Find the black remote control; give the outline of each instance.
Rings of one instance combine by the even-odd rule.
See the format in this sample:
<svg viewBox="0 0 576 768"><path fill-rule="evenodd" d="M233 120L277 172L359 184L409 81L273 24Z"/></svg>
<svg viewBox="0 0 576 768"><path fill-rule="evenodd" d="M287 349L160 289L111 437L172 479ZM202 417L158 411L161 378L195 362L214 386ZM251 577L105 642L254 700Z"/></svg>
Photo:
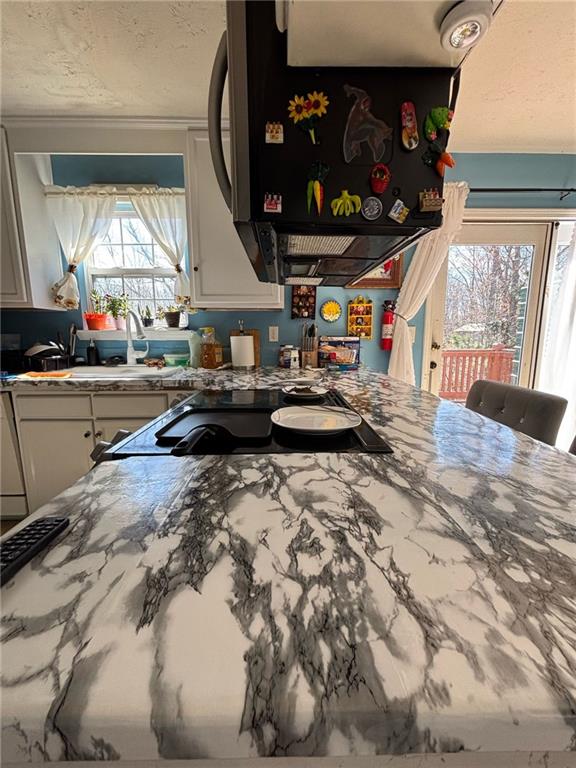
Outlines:
<svg viewBox="0 0 576 768"><path fill-rule="evenodd" d="M48 543L69 525L69 518L59 517L43 517L34 521L0 544L0 586L12 578L32 557L46 547Z"/></svg>

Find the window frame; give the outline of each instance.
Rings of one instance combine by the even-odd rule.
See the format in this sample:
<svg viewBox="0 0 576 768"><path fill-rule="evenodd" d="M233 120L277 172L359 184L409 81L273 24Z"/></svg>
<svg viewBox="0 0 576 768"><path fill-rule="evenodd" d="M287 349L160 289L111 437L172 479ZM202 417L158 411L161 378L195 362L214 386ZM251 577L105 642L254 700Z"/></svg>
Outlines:
<svg viewBox="0 0 576 768"><path fill-rule="evenodd" d="M84 278L87 302L89 308L90 304L90 294L94 287L94 278L100 277L121 278L169 277L175 279L176 275L174 267L154 267L140 268L118 267L101 268L94 266L93 253L84 263ZM126 219L139 218L134 208L130 210L117 209L113 214L113 219ZM126 203L129 199L124 196L118 196L117 203ZM157 303L166 303L166 301L159 302L154 298L150 300L155 308ZM155 248L162 247L150 236Z"/></svg>

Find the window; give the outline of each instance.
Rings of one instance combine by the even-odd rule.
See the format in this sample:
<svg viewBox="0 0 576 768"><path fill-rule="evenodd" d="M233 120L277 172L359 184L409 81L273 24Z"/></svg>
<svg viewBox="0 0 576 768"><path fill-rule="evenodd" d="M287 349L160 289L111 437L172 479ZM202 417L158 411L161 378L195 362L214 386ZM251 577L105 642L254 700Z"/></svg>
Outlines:
<svg viewBox="0 0 576 768"><path fill-rule="evenodd" d="M115 215L106 238L102 244L96 248L87 264L88 293L93 290L100 294L118 295L123 293L127 294L130 308L140 315L144 315L145 307L149 307L155 318L158 307L164 307L174 303L175 270L159 245L151 236L129 202L121 200L117 202Z"/></svg>

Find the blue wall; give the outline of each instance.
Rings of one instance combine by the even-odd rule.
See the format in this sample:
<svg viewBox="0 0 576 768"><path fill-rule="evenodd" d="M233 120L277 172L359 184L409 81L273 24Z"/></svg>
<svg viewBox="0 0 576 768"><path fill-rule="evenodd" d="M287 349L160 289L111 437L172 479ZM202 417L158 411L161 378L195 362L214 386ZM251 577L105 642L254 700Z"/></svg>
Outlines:
<svg viewBox="0 0 576 768"><path fill-rule="evenodd" d="M576 187L576 155L456 154L456 168L449 170L448 180L465 180L473 187ZM53 158L54 183L65 185L85 185L91 183L157 183L164 186L184 186L183 158L172 156L79 156L60 155ZM286 309L279 311L201 312L190 316L189 326L195 329L202 326L214 326L221 341L227 342L229 330L237 328L238 319L244 319L246 328L259 328L261 335L263 364L274 364L277 360L277 345L268 343L268 325L278 325L280 343L298 343L300 322L290 320L290 302L291 290L286 288ZM343 316L337 323L327 324L317 317L320 334L344 335L346 331L345 311L347 302L360 292L376 303L375 339L371 342L362 342L361 358L363 363L376 369L387 371L389 354L379 349L377 336L380 318L380 306L384 299L396 297L397 291L367 291L320 288L318 292L317 306L331 297L343 304ZM81 326L80 312L52 312L12 310L1 312L2 330L6 332L22 332L24 346L29 346L33 341L53 338L57 330L66 333L71 320ZM576 208L576 195L571 195L560 202L558 194L478 195L470 194L467 207ZM420 382L425 307L410 324L417 326L414 350L416 381ZM152 344L152 354L178 347L178 341L170 344ZM110 344L100 347L104 356L123 349L125 345ZM411 251L404 257L404 270L408 267L412 255ZM84 279L79 275L81 286Z"/></svg>

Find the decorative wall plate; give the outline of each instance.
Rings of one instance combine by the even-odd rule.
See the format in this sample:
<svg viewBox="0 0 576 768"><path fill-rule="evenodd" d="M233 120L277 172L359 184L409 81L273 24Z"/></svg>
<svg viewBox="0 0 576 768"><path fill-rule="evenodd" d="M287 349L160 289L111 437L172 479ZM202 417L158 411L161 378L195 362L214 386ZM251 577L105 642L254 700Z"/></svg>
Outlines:
<svg viewBox="0 0 576 768"><path fill-rule="evenodd" d="M321 305L320 312L321 318L327 322L335 322L341 317L342 313L342 308L340 304L335 300L328 300Z"/></svg>

